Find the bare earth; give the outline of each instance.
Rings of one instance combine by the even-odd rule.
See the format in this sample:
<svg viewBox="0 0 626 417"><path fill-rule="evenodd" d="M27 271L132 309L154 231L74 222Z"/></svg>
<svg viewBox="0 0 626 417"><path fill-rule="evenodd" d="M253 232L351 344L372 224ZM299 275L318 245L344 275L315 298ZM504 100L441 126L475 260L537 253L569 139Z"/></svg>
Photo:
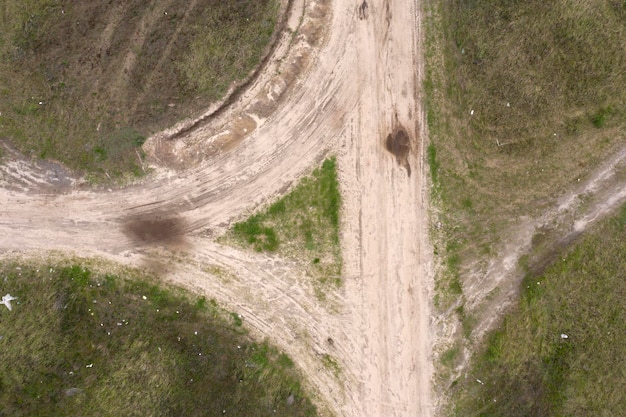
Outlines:
<svg viewBox="0 0 626 417"><path fill-rule="evenodd" d="M11 151L0 169L0 251L4 257L61 258L65 256L97 257L125 265L149 268L164 279L217 299L228 308L241 313L246 323L258 336L267 337L291 355L306 375L322 414L348 416L428 416L432 414L429 314L431 281L422 164L424 125L421 106L420 4L410 0L371 2L294 0L288 26L297 33L294 38L286 31L265 70L231 105L196 121L187 121L150 139L145 146L153 172L141 183L114 190L92 191L56 164L28 161ZM223 247L214 241L232 221L240 219L267 200L282 193L326 155L337 154L344 202L342 209L342 237L345 285L325 303L318 302L312 287L295 261ZM331 357L339 366L326 366Z"/></svg>

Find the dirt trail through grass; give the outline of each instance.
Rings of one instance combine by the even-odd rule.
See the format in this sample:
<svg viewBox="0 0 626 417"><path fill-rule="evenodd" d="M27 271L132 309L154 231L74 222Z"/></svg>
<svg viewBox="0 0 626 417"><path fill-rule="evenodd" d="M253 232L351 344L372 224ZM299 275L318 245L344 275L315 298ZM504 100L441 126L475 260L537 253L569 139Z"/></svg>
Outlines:
<svg viewBox="0 0 626 417"><path fill-rule="evenodd" d="M599 219L613 212L626 201L626 147L619 150L592 173L590 177L559 197L555 205L538 217L522 218L513 230L508 231L509 238L502 243L502 249L485 269L477 269L469 273L464 290L467 297L467 311L476 317L477 323L473 333L479 341L483 335L494 327L504 312L517 300L520 282L525 272L520 260L527 256L527 267L536 270L545 267L562 247L568 245L590 225Z"/></svg>
<svg viewBox="0 0 626 417"><path fill-rule="evenodd" d="M409 0L388 0L381 3L321 0L296 2L291 12L304 14L288 20L295 35L285 31L265 72L228 108L201 122L183 124L150 139L145 147L156 171L143 183L113 190L89 191L53 164L32 163L9 152L1 169L3 186L0 190L0 252L5 256L48 256L49 252L101 257L120 263L159 271L163 278L211 297L243 315L244 321L258 336L266 336L291 355L319 394L315 401L322 409L343 416L425 416L432 415L429 310L431 282L422 166L425 129L420 102L421 69L420 4ZM214 241L227 227L285 189L331 152L338 153L341 186L345 201L342 213L345 287L329 297L334 309L319 303L311 283L293 262L275 256L263 255L221 246ZM625 177L598 174L596 186L580 189L604 202L573 213L568 220L579 233L587 221L624 198ZM560 217L564 210L557 210L540 221L529 219L524 233L518 234L489 273L494 285L512 275L520 248L528 244L537 226ZM486 284L469 290L471 305L479 306L490 288ZM484 323L499 313L489 310ZM176 140L167 140L175 132L183 132ZM390 134L392 154L385 148ZM168 225L159 232L150 231L159 225ZM506 289L499 294L506 299L511 293Z"/></svg>
<svg viewBox="0 0 626 417"><path fill-rule="evenodd" d="M174 170L155 165L155 173L144 183L122 189L101 191L80 190L75 182L56 187L48 166L33 166L13 154L3 169L4 183L12 187L0 189L0 247L6 255L46 256L47 251L102 257L116 262L160 271L163 278L215 298L240 314L258 336L267 336L292 357L319 394L317 400L323 415L325 408L340 416L430 415L428 308L423 201L420 160L423 123L416 93L420 86L419 33L419 4L401 0L368 6L367 19L351 1L295 3L291 13L302 12L304 19L289 18L294 35L284 34L267 69L234 104L175 140L167 140L168 133L149 140L145 147L151 161L186 170ZM217 245L212 239L269 198L282 191L328 153L339 151L341 185L348 194L343 212L345 256L350 262L345 271L346 287L329 296L327 305L319 303L310 281L291 262L277 257L255 254ZM401 125L410 141L411 152L398 160L385 149L385 137ZM163 233L152 230L159 225L167 225Z"/></svg>

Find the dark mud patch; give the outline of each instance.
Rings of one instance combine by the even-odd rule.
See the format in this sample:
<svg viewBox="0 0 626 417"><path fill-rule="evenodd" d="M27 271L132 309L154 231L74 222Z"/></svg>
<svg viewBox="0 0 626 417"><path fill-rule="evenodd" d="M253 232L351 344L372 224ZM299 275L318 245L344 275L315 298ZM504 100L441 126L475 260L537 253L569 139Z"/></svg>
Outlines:
<svg viewBox="0 0 626 417"><path fill-rule="evenodd" d="M399 124L393 131L394 132L388 134L385 143L386 150L394 155L398 164L406 169L409 177L411 174L411 169L408 161L408 157L411 151L411 141L409 136L405 129Z"/></svg>
<svg viewBox="0 0 626 417"><path fill-rule="evenodd" d="M368 3L364 0L361 4L361 5L357 7L357 11L358 17L361 20L367 20L368 16Z"/></svg>
<svg viewBox="0 0 626 417"><path fill-rule="evenodd" d="M178 217L172 216L152 214L128 218L122 226L123 233L133 241L136 245L157 246L180 246L185 244L184 233L185 235L185 222Z"/></svg>

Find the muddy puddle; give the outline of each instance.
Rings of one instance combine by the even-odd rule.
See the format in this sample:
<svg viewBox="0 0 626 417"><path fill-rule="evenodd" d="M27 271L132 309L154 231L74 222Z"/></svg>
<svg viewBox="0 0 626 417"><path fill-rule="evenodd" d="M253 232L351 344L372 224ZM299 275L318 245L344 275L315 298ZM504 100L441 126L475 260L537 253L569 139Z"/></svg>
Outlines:
<svg viewBox="0 0 626 417"><path fill-rule="evenodd" d="M185 244L184 236L185 232L185 222L181 219L175 216L153 214L130 217L124 223L122 227L123 233L133 241L137 245L164 246L177 246Z"/></svg>
<svg viewBox="0 0 626 417"><path fill-rule="evenodd" d="M392 133L389 133L386 139L385 144L386 149L395 156L396 160L399 165L404 167L407 171L409 177L411 174L411 168L408 159L409 154L411 150L411 143L409 135L401 125L398 125L393 131Z"/></svg>

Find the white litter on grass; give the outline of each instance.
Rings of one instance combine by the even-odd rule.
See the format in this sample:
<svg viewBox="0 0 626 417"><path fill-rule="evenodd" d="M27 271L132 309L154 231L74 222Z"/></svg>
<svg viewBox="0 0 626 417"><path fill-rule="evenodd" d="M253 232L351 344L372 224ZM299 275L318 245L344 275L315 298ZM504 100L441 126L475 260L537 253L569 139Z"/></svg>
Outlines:
<svg viewBox="0 0 626 417"><path fill-rule="evenodd" d="M474 114L474 110L473 109L470 111L470 115L473 115Z"/></svg>
<svg viewBox="0 0 626 417"><path fill-rule="evenodd" d="M194 334L196 335L199 333L196 331L194 331Z"/></svg>
<svg viewBox="0 0 626 417"><path fill-rule="evenodd" d="M484 385L484 382L479 379L476 379L476 383L477 382L481 384Z"/></svg>
<svg viewBox="0 0 626 417"><path fill-rule="evenodd" d="M93 367L93 363L86 365L86 368L92 368Z"/></svg>
<svg viewBox="0 0 626 417"><path fill-rule="evenodd" d="M563 333L560 335L561 339L567 339L570 337L566 334Z"/></svg>
<svg viewBox="0 0 626 417"><path fill-rule="evenodd" d="M145 295L143 296L142 297L143 300L147 300L147 298Z"/></svg>
<svg viewBox="0 0 626 417"><path fill-rule="evenodd" d="M506 104L507 107L510 107L510 103L508 101Z"/></svg>
<svg viewBox="0 0 626 417"><path fill-rule="evenodd" d="M2 297L2 301L0 301L0 304L4 304L11 312L12 308L11 301L18 299L16 298L18 297L14 297L9 294L7 294Z"/></svg>

